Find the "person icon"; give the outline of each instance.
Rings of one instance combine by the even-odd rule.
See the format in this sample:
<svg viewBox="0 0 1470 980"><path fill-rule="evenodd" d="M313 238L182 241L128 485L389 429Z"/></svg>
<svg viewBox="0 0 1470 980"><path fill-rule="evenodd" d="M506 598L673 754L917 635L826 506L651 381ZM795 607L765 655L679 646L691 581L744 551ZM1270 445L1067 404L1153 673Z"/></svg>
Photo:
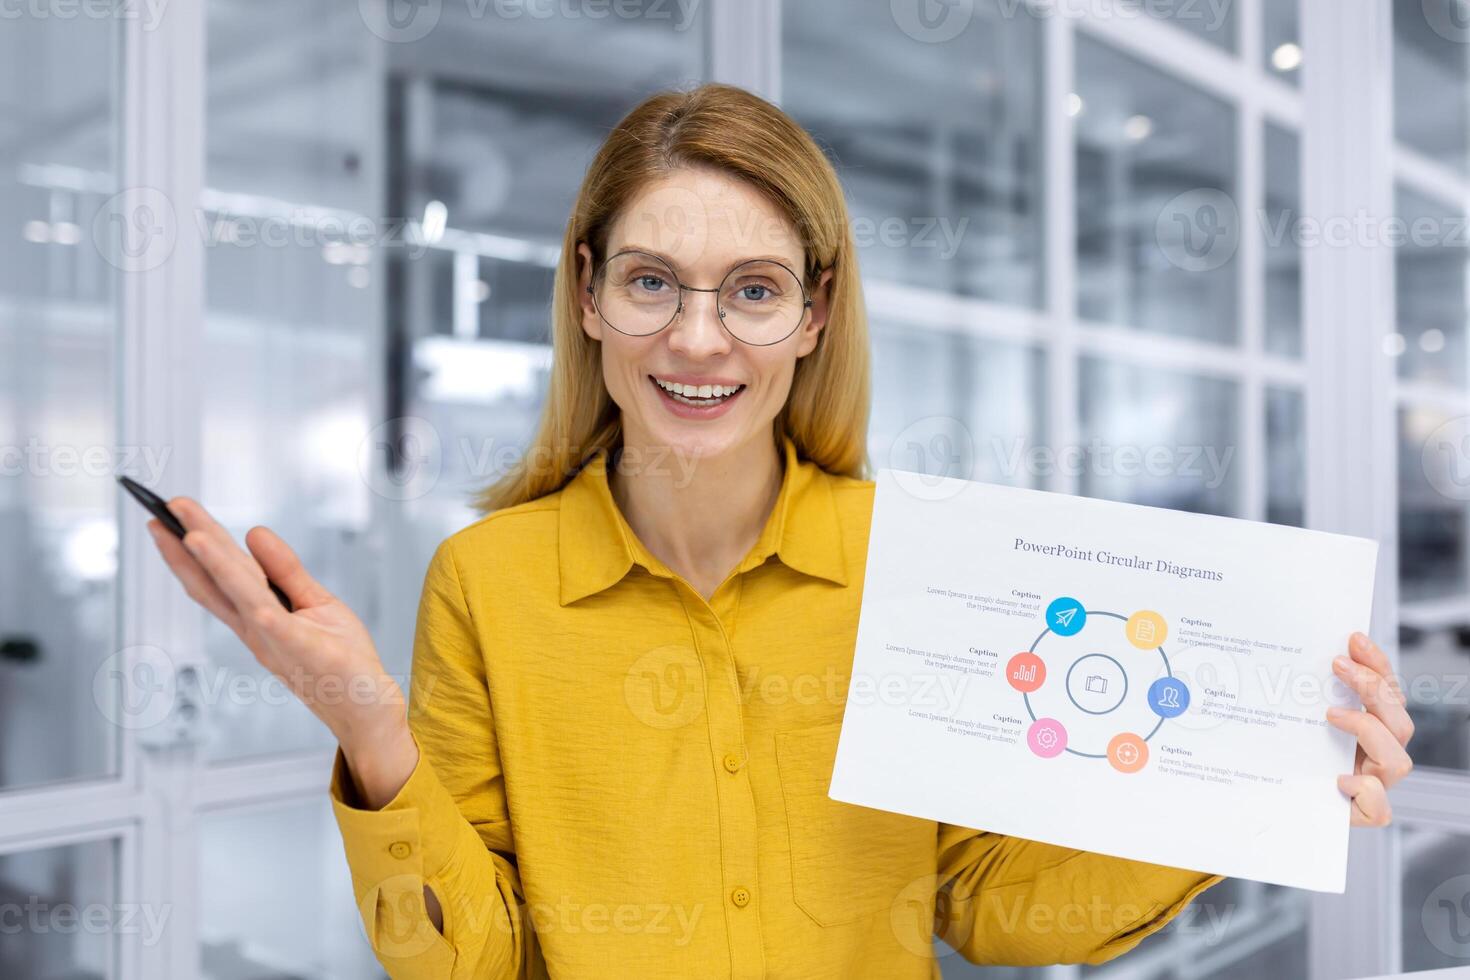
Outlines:
<svg viewBox="0 0 1470 980"><path fill-rule="evenodd" d="M1152 710L1162 718L1172 718L1181 714L1187 709L1189 701L1189 691L1183 681L1173 676L1167 676L1155 680L1150 686L1148 692L1148 701Z"/></svg>

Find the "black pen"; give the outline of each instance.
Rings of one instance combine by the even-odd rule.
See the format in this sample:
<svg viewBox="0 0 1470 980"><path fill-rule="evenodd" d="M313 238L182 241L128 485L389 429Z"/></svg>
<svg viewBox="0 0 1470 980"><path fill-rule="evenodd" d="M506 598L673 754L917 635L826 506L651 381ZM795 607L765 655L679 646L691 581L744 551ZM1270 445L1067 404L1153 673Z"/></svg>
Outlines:
<svg viewBox="0 0 1470 980"><path fill-rule="evenodd" d="M182 539L185 535L185 529L174 514L169 510L164 500L145 487L129 477L120 475L116 479L132 496L160 521L163 526L177 538ZM283 591L275 584L267 580L267 584L283 606L288 612L294 611L292 603Z"/></svg>

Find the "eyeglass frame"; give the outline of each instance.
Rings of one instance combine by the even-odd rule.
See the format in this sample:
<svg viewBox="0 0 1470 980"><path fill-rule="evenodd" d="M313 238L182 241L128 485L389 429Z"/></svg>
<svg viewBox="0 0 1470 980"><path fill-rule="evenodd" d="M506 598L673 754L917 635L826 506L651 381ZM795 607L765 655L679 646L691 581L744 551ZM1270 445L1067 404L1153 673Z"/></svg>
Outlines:
<svg viewBox="0 0 1470 980"><path fill-rule="evenodd" d="M707 288L688 286L681 282L671 263L660 255L640 249L622 249L603 260L593 272L585 291L592 296L594 309L602 321L617 332L634 337L651 337L663 332L681 315L685 307L683 293L687 291L719 293L732 274L743 266L758 262L764 262L776 265L789 273L796 281L802 292L803 300L802 312L791 329L787 334L776 340L763 344L756 344L739 337L725 325L725 313L716 299L716 308L722 328L734 339L748 346L771 346L784 342L800 328L806 317L806 311L814 306L814 301L807 289L803 278L782 262L770 259L754 258L741 261L728 270L717 287ZM632 334L622 330L605 317L597 303L593 284L612 259L627 254L645 255L655 259L669 270L679 291L678 305L667 322L656 330L643 334ZM815 270L819 275L825 270L819 267Z"/></svg>

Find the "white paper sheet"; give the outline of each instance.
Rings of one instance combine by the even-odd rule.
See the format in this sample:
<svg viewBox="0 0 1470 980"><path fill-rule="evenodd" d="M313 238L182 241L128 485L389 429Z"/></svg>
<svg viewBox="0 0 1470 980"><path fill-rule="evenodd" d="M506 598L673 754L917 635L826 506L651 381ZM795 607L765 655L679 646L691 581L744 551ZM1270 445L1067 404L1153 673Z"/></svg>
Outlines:
<svg viewBox="0 0 1470 980"><path fill-rule="evenodd" d="M1354 630L1368 631L1378 544L1371 539L883 469L879 470L854 664L829 796L835 800L1152 863L1329 892L1344 890L1351 804L1337 787L1337 775L1352 771L1356 741L1324 720L1328 704L1362 705L1330 669Z"/></svg>

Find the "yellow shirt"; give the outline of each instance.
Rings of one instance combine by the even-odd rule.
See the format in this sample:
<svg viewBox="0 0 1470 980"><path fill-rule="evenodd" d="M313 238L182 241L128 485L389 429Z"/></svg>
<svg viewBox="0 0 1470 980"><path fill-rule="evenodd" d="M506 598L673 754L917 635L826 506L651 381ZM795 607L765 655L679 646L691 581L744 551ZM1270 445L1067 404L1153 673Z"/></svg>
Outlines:
<svg viewBox="0 0 1470 980"><path fill-rule="evenodd" d="M940 975L931 940L935 927L967 959L989 964L1101 963L1135 946L1221 877L1100 855L836 802L826 797L855 643L875 483L826 474L785 440L780 495L757 543L708 601L643 546L614 503L601 453L557 493L488 515L441 542L430 563L419 607L409 690L409 723L421 757L405 786L381 811L358 809L340 749L333 765L330 790L367 936L394 980L520 977L841 977L928 978ZM424 911L422 885L432 887L445 913L442 936Z"/></svg>

